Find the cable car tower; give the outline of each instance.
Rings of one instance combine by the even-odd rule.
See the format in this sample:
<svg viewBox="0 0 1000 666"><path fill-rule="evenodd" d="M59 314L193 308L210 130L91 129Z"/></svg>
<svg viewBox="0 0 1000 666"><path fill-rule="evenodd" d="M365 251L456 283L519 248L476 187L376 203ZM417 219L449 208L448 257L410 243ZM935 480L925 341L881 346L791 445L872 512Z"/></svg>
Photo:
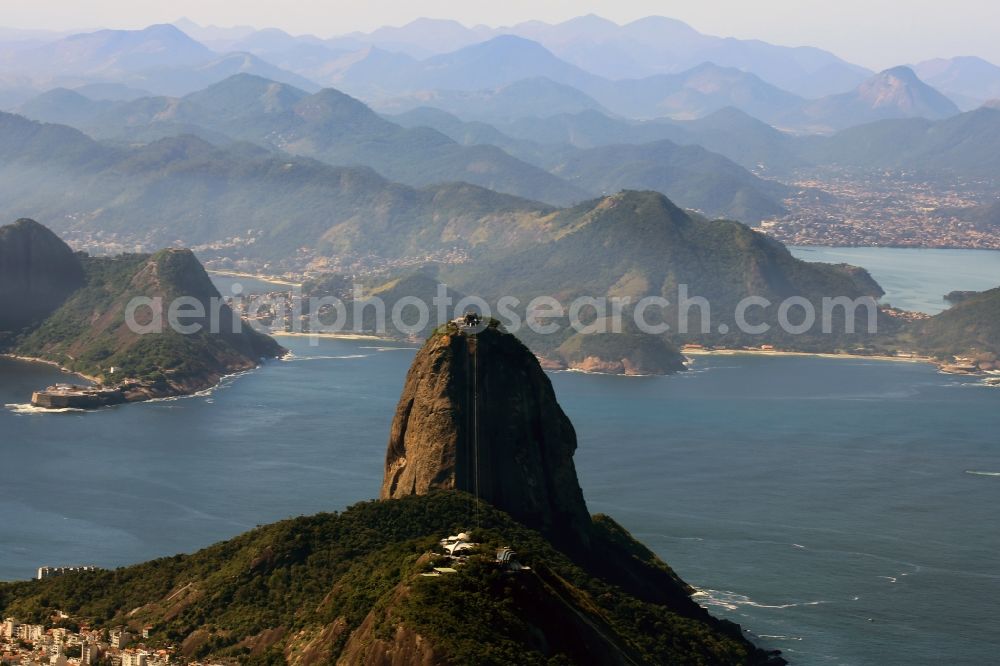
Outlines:
<svg viewBox="0 0 1000 666"><path fill-rule="evenodd" d="M478 336L487 326L480 314L473 311L469 311L454 321L458 328L467 338L468 352L466 356L466 369L471 407L468 411L467 436L469 474L468 483L474 497L475 527L480 528L480 503L481 499L480 486L480 401L478 358Z"/></svg>

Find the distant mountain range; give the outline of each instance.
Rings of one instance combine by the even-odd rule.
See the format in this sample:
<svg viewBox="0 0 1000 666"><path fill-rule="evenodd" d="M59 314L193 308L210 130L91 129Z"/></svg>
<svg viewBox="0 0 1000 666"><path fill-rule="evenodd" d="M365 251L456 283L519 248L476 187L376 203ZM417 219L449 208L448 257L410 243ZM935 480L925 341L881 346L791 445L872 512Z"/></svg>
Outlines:
<svg viewBox="0 0 1000 666"><path fill-rule="evenodd" d="M335 166L368 165L390 179L419 187L460 180L498 191L563 206L621 187L660 189L683 205L713 216L738 217L752 223L783 211L780 200L784 193L780 186L760 179L724 158L701 149L677 153L672 142L662 142L644 148L645 168L631 168L628 163L632 156L626 151L587 154L568 145L560 151L560 159L534 160L514 157L490 143L461 144L437 130L421 126L406 129L379 116L357 100L330 88L312 95L295 88L242 74L183 98L150 98L118 103L92 101L66 90L52 91L23 105L20 111L39 120L71 124L99 138L145 142L189 132L217 145L240 139L291 154L315 158ZM607 177L592 177L606 169Z"/></svg>
<svg viewBox="0 0 1000 666"><path fill-rule="evenodd" d="M249 144L233 144L220 148L192 136L165 138L137 148L100 143L67 126L35 123L14 115L0 114L0 190L9 210L50 220L57 229L89 237L158 246L180 244L231 248L230 254L290 260L299 248L313 248L315 252L350 253L395 257L499 241L530 243L538 239L522 223L548 215L550 207L465 184L440 185L420 190L390 182L368 169L329 166L319 162L271 152ZM735 178L746 188L766 185L735 165L696 147L693 151L712 168L681 163L675 177L696 197L715 199L725 180ZM582 151L573 166L580 173L600 167L600 156ZM662 153L665 160L679 149L665 144L650 154ZM747 197L728 194L739 203Z"/></svg>
<svg viewBox="0 0 1000 666"><path fill-rule="evenodd" d="M14 71L25 88L79 87L94 84L117 83L160 94L179 95L194 91L238 73L251 73L291 84L309 90L317 90L320 86L299 75L275 66L247 52L216 53L172 25L155 25L141 30L107 30L73 35L28 48L0 48L0 70Z"/></svg>
<svg viewBox="0 0 1000 666"><path fill-rule="evenodd" d="M71 124L99 138L148 141L188 133L219 143L243 139L294 154L313 157L335 165L368 165L391 179L419 186L452 181L466 181L499 191L558 204L570 203L590 196L587 191L575 188L545 171L520 161L492 146L461 146L441 133L425 128L405 129L378 116L359 101L330 89L311 95L299 89L250 75L240 75L183 98L146 98L125 103L93 102L71 91L57 89L23 105L21 111L34 119Z"/></svg>
<svg viewBox="0 0 1000 666"><path fill-rule="evenodd" d="M605 194L613 194L623 189L636 189L684 193L683 205L713 214L724 210L726 217L753 222L769 217L780 216L786 212L780 202L789 192L788 188L776 182L762 180L724 157L710 152L699 146L679 146L668 139L645 144L611 145L577 151L552 171L575 186ZM696 202L710 203L713 210L707 211Z"/></svg>
<svg viewBox="0 0 1000 666"><path fill-rule="evenodd" d="M956 174L994 179L1000 171L1000 109L984 108L937 121L916 118L881 121L847 129L830 137L811 138L801 143L803 157L814 163L870 168L904 168L925 175L940 175L952 177Z"/></svg>
<svg viewBox="0 0 1000 666"><path fill-rule="evenodd" d="M136 148L100 143L67 126L34 123L18 116L0 113L0 193L11 213L45 219L56 231L102 242L122 241L127 246L203 246L203 251L291 262L304 248L308 250L297 262L313 253L360 254L394 257L426 253L458 246L466 247L509 235L523 216L544 216L548 207L470 185L450 184L419 190L389 181L367 168L334 167L312 160L276 154L247 143L219 148L191 135L164 139ZM471 236L459 232L468 224L478 231ZM529 242L530 234L523 234L521 242Z"/></svg>
<svg viewBox="0 0 1000 666"><path fill-rule="evenodd" d="M885 118L925 117L938 119L961 111L952 101L920 80L910 68L898 67L865 78L853 89L812 101L783 90L746 71L705 62L683 72L614 80L597 76L565 62L536 42L513 36L504 36L420 61L405 57L389 66L376 66L371 61L386 57L373 49L338 73L332 84L371 103L378 111L397 113L423 106L437 107L466 119L498 122L587 110L604 110L627 118L646 119L660 118L695 119L732 106L771 124L802 132L828 132ZM541 98L555 101L550 111L538 103ZM500 101L498 108L490 108L494 101Z"/></svg>
<svg viewBox="0 0 1000 666"><path fill-rule="evenodd" d="M491 125L479 122L464 122L452 115L433 109L418 109L392 118L404 125L431 126L463 143L492 143L523 160L548 167L570 158L566 145L587 148L620 144L643 144L667 139L681 145L699 145L758 173L768 173L780 177L796 167L830 164L864 168L901 168L932 176L952 177L961 174L994 179L1000 167L1000 103L935 121L922 118L897 118L866 123L825 136L800 136L781 131L730 107L693 121L634 121L608 116L595 111L557 115L547 118L525 118L514 122Z"/></svg>
<svg viewBox="0 0 1000 666"><path fill-rule="evenodd" d="M761 41L714 37L701 34L683 22L663 17L647 17L622 26L590 14L554 25L536 21L498 28L479 26L468 28L451 20L419 19L401 27L384 27L369 33L354 33L325 41L311 36L294 37L274 30L264 31L268 40L261 44L260 33L243 33L227 38L206 32L188 22L178 23L184 29L220 50L246 50L267 58L274 57L277 45L286 50L297 44L320 45L330 50L353 51L366 47L405 54L414 59L420 60L470 47L497 37L514 36L537 42L569 64L608 79L640 78L660 74L678 73L705 62L747 71L775 85L805 97L817 97L846 90L859 84L870 72L819 49L804 47L792 48L772 45Z"/></svg>
<svg viewBox="0 0 1000 666"><path fill-rule="evenodd" d="M72 91L56 90L25 103L20 111L39 120L69 124L100 138L143 143L190 133L223 147L234 140L251 141L269 149L319 159L336 166L366 165L394 180L419 187L452 181L464 181L522 197L562 205L621 188L658 189L682 205L708 214L754 222L780 213L784 191L773 182L762 180L744 170L780 175L795 167L820 164L913 169L932 175L954 173L993 177L997 169L999 109L984 108L935 121L919 118L884 120L852 127L827 137L799 137L778 130L731 107L691 121L632 121L596 109L495 123L466 122L439 110L423 108L384 119L356 100L330 89L313 95L290 86L242 74L183 98L144 98L127 102L93 101ZM867 86L852 99L872 99L897 108L929 108L943 113L955 109L927 90L906 71L890 71L876 77L885 87ZM717 153L677 152L677 146L698 146ZM716 161L710 170L703 167L720 155L731 161Z"/></svg>
<svg viewBox="0 0 1000 666"><path fill-rule="evenodd" d="M868 79L851 92L826 97L803 105L786 116L785 124L815 132L824 132L843 129L887 118L916 118L941 119L961 113L956 104L936 90L920 80L911 68L905 67L896 67L880 73Z"/></svg>
<svg viewBox="0 0 1000 666"><path fill-rule="evenodd" d="M762 42L708 37L675 20L652 17L621 26L592 15L555 25L534 22L508 28L465 28L456 23L426 19L401 27L331 39L290 35L279 30L202 28L188 21L136 30L108 30L65 36L45 34L0 45L0 106L11 110L39 92L60 86L100 99L137 98L133 91L179 97L239 73L253 74L312 92L329 85L365 101L381 112L398 113L422 106L438 107L466 120L507 121L594 109L631 118L695 119L731 106L775 126L802 131L831 131L886 117L943 117L956 109L916 77L894 69L877 76L817 49L776 47ZM968 109L995 95L998 68L972 58L928 63L917 66Z"/></svg>
<svg viewBox="0 0 1000 666"><path fill-rule="evenodd" d="M586 148L625 144L642 144L668 140L681 145L697 145L724 156L749 170L785 169L806 164L798 152L798 139L732 107L727 107L699 119L684 121L661 120L637 121L610 116L594 110L554 115L543 118L529 117L506 123L466 122L447 112L427 107L421 107L389 118L407 127L422 126L432 127L461 143L470 144L486 143L501 147L507 152L529 162L551 168L568 158L573 152L567 147Z"/></svg>
<svg viewBox="0 0 1000 666"><path fill-rule="evenodd" d="M977 57L966 56L944 59L937 59L921 62L913 67L914 71L925 81L947 95L964 110L972 110L992 99L1000 98L1000 67Z"/></svg>
<svg viewBox="0 0 1000 666"><path fill-rule="evenodd" d="M526 118L544 118L555 114L576 113L590 110L611 114L602 104L580 90L544 77L522 79L493 89L475 90L432 90L380 101L378 107L381 113L401 113L421 108L432 108L450 113L467 120L478 120L488 122L510 122Z"/></svg>
<svg viewBox="0 0 1000 666"><path fill-rule="evenodd" d="M464 91L482 97L494 97L502 92L505 97L502 111L479 110L473 118L495 120L604 107L614 113L636 118L679 117L698 117L727 106L736 106L764 120L777 120L791 108L805 103L803 99L767 83L753 74L705 62L681 73L615 80L597 76L562 60L536 42L518 37L506 35L421 61L398 56L391 66L378 65L377 61L387 58L383 52L370 49L326 82L367 101L379 110L397 112L420 106L437 106L461 116L463 97L454 93ZM561 96L573 99L578 108L558 108L540 114L537 96L541 84L523 85L521 81L547 79L549 91L559 85ZM450 102L458 103L455 107L446 106Z"/></svg>

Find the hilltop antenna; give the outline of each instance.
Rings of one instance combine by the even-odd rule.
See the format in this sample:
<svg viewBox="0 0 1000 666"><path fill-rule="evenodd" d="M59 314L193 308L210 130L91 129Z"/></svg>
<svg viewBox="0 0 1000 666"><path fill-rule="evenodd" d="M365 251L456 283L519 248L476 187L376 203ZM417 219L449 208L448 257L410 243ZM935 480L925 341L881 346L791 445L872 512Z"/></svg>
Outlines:
<svg viewBox="0 0 1000 666"><path fill-rule="evenodd" d="M473 390L474 394L473 415L474 426L473 431L473 450L475 475L474 480L476 523L477 530L481 527L480 520L480 466L479 443L479 398L478 375L478 337L471 340L474 344L473 349Z"/></svg>
<svg viewBox="0 0 1000 666"><path fill-rule="evenodd" d="M481 330L482 322L481 317L478 313L470 311L455 322L466 336L469 347L465 358L466 368L466 376L471 378L472 407L469 413L471 424L470 477L474 502L475 523L477 529L481 526L480 515L480 487L479 412L478 359L478 342L477 333ZM472 360L470 373L470 355Z"/></svg>

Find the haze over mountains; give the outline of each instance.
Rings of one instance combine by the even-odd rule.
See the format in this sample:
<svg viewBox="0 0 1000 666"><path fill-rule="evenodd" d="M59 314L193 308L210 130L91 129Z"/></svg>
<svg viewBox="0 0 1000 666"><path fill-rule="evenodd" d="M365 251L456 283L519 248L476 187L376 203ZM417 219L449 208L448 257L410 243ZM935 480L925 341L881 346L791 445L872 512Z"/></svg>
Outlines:
<svg viewBox="0 0 1000 666"><path fill-rule="evenodd" d="M955 102L920 78L918 71L965 96L981 82L980 95L991 95L989 63L962 58L871 73L816 49L789 49L756 42L707 37L676 21L654 17L622 26L591 16L556 25L534 23L496 30L435 21L330 39L245 28L203 28L185 21L175 24L67 35L24 35L0 45L5 99L26 97L11 110L52 127L0 117L0 152L8 157L3 187L17 214L44 218L57 228L87 235L108 234L129 244L248 244L270 214L285 231L301 220L289 239L271 229L276 246L250 255L288 259L293 243L307 238L310 253L337 246L361 252L386 250L312 231L335 228L357 215L447 226L471 214L456 203L473 206L472 220L533 216L626 189L658 191L686 209L754 224L788 214L792 171L817 166L906 169L941 176L958 173L987 179L995 174L999 111L986 107L963 113ZM154 218L173 208L177 224L152 223L139 234L124 221L144 204L166 201ZM189 185L199 183L190 197L212 212L212 221L199 228L199 213L179 209L163 194ZM792 82L811 80L811 91ZM333 199L345 207L326 211Z"/></svg>
<svg viewBox="0 0 1000 666"><path fill-rule="evenodd" d="M382 50L403 53L415 59L422 59L462 49L499 36L510 35L537 42L563 60L579 68L609 79L637 78L666 73L678 73L705 62L746 70L802 96L820 96L840 91L858 84L869 72L820 49L783 47L752 40L727 39L703 35L681 21L663 17L649 17L621 26L597 16L587 15L555 25L537 21L493 29L482 26L467 28L453 21L421 19L399 28L382 28L367 34L356 33L327 41L332 48L351 50L370 45ZM246 48L253 35L240 40L208 42L218 47L229 49Z"/></svg>
<svg viewBox="0 0 1000 666"><path fill-rule="evenodd" d="M310 96L301 90L249 75L240 75L183 98L148 98L119 103L93 101L68 90L50 91L20 107L21 113L40 120L70 124L98 138L137 141L151 141L181 134L193 134L213 143L244 140L292 154L315 158L336 166L366 165L391 179L418 187L453 181L469 182L501 192L558 205L571 204L620 187L657 188L685 205L708 213L756 221L782 210L779 200L784 190L777 184L763 181L725 158L693 146L677 156L675 144L663 141L645 148L646 169L628 165L629 154L588 153L567 146L562 156L565 161L523 161L490 144L461 145L444 134L423 126L404 128L380 117L359 101L330 88Z"/></svg>
<svg viewBox="0 0 1000 666"><path fill-rule="evenodd" d="M886 84L887 72L879 76L819 49L781 47L757 41L705 36L678 20L653 16L621 26L596 16L586 16L554 25L532 22L502 28L466 27L452 21L422 19L401 27L328 39L290 35L277 29L205 28L187 20L135 30L108 30L70 35L9 31L0 37L0 106L10 110L38 93L57 87L83 88L96 98L123 97L122 88L154 95L180 96L207 87L237 73L250 73L313 93L323 86L336 88L386 112L402 112L421 106L436 106L468 120L509 121L528 116L598 110L633 118L694 119L731 106L776 126L803 131L827 131L887 117L942 117L956 110L926 88L920 78L954 96L961 109L970 109L997 95L1000 68L973 57L917 64L916 75Z"/></svg>
<svg viewBox="0 0 1000 666"><path fill-rule="evenodd" d="M883 119L906 117L916 117L932 119L942 119L959 113L958 106L942 94L919 79L912 69L905 67L896 67L880 73L866 80L851 92L829 96L803 105L789 116L789 124L797 127L819 131L837 130Z"/></svg>
<svg viewBox="0 0 1000 666"><path fill-rule="evenodd" d="M971 110L982 105L988 101L1000 98L1000 67L978 57L970 56L942 58L925 61L914 66L914 70L922 79L948 96L964 110Z"/></svg>
<svg viewBox="0 0 1000 666"><path fill-rule="evenodd" d="M173 25L155 25L141 30L108 30L72 35L52 42L24 48L0 48L0 67L5 73L4 80L12 80L25 88L77 87L97 83L116 83L165 94L184 94L240 72L257 74L312 90L318 89L317 85L305 78L272 65L246 52L218 53L192 39Z"/></svg>

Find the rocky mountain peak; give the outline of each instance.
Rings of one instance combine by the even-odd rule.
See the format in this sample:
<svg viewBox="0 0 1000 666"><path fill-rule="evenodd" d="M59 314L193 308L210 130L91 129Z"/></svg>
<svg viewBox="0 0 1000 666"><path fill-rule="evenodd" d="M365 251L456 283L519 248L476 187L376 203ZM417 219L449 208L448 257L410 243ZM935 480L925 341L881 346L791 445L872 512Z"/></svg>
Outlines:
<svg viewBox="0 0 1000 666"><path fill-rule="evenodd" d="M858 94L861 99L876 109L885 107L897 109L907 115L937 118L957 114L959 110L956 105L939 92L922 81L910 67L898 66L884 71L874 76L859 86Z"/></svg>
<svg viewBox="0 0 1000 666"><path fill-rule="evenodd" d="M577 478L573 457L577 445L574 427L557 402L552 385L533 354L516 337L501 330L494 320L477 334L452 324L435 332L417 354L407 376L391 430L381 497L385 499L432 492L436 489L456 489L470 492L564 545L587 544L591 521Z"/></svg>
<svg viewBox="0 0 1000 666"><path fill-rule="evenodd" d="M46 227L32 220L22 219L11 225L0 227L0 331L18 330L43 318L60 306L69 295L84 284L84 275L79 259L65 243Z"/></svg>

